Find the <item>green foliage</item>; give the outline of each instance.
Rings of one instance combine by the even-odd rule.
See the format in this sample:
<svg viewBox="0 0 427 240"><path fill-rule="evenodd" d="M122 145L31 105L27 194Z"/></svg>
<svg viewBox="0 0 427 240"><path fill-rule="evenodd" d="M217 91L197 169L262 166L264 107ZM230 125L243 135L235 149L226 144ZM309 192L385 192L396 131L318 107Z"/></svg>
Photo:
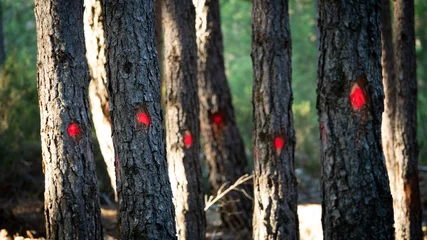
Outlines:
<svg viewBox="0 0 427 240"><path fill-rule="evenodd" d="M40 154L40 139L39 135L40 123L37 95L35 71L36 53L36 39L35 24L32 1L22 1L2 0L2 6L3 14L4 42L7 58L1 70L0 79L0 166L10 165L12 161L26 157L33 158L32 153ZM38 146L36 149L32 146Z"/></svg>
<svg viewBox="0 0 427 240"><path fill-rule="evenodd" d="M417 108L418 112L418 133L417 131L419 146L419 162L423 165L427 165L427 97L426 92L427 94L427 31L426 27L427 21L427 2L424 0L415 0L415 20L416 42L417 66L418 95L418 104Z"/></svg>

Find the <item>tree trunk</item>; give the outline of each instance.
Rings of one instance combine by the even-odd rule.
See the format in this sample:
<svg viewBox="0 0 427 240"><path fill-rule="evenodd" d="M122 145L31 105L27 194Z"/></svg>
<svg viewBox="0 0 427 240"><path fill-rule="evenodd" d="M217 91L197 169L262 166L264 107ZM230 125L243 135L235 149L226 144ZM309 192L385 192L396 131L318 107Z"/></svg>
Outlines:
<svg viewBox="0 0 427 240"><path fill-rule="evenodd" d="M0 67L3 66L4 63L6 59L6 57L4 45L3 26L3 22L2 11L3 13L2 7L1 0L0 3Z"/></svg>
<svg viewBox="0 0 427 240"><path fill-rule="evenodd" d="M298 239L297 192L297 183L294 168L295 133L293 126L291 76L291 39L288 12L288 0L253 0L252 47L252 57L254 73L253 103L254 107L254 131L253 135L254 141L254 202L253 225L253 239Z"/></svg>
<svg viewBox="0 0 427 240"><path fill-rule="evenodd" d="M38 57L37 70L37 77L41 118L41 136L43 156L43 168L45 175L45 211L47 239L103 239L102 234L98 192L94 161L91 142L91 129L87 98L87 92L90 79L87 63L85 57L85 48L83 28L83 0L74 1L56 0L35 0L35 12L37 27Z"/></svg>
<svg viewBox="0 0 427 240"><path fill-rule="evenodd" d="M201 168L199 157L199 108L197 96L197 54L195 28L195 11L191 0L165 0L163 7L165 38L165 58L166 118L166 135L167 155L169 166L169 172L174 198L178 237L178 239L205 239L205 218Z"/></svg>
<svg viewBox="0 0 427 240"><path fill-rule="evenodd" d="M417 92L416 69L415 39L414 22L414 0L394 0L395 52L395 67L396 75L394 93L395 106L393 127L394 131L393 140L393 147L391 148L394 152L393 158L387 161L389 164L389 174L391 176L391 188L394 201L395 217L396 239L423 239L423 234L421 229L422 213L420 201L418 171L418 147L416 135L417 127Z"/></svg>
<svg viewBox="0 0 427 240"><path fill-rule="evenodd" d="M196 7L196 24L198 48L198 91L200 102L200 118L204 151L209 169L209 181L212 194L216 194L223 184L232 184L240 177L247 173L247 161L243 142L236 123L230 90L225 75L219 3L218 0L194 0ZM241 191L253 196L252 184L239 185L240 191L232 191L223 198L221 204L221 218L226 227L236 231L246 231L250 237L251 230L252 206L251 200Z"/></svg>
<svg viewBox="0 0 427 240"><path fill-rule="evenodd" d="M382 67L384 91L385 95L384 104L384 111L382 117L382 125L381 129L382 139L382 145L386 162L391 189L393 191L395 179L395 175L393 174L394 150L394 126L395 102L396 102L395 98L396 88L395 83L393 39L390 9L390 0L381 0L381 28L382 50Z"/></svg>
<svg viewBox="0 0 427 240"><path fill-rule="evenodd" d="M394 239L392 200L381 146L381 115L383 111L383 88L381 82L381 61L380 6L376 0L336 1L319 0L320 55L318 65L318 97L317 104L321 134L322 188L323 199L322 206L322 219L324 239Z"/></svg>
<svg viewBox="0 0 427 240"><path fill-rule="evenodd" d="M164 0L154 0L155 6L155 18L154 23L155 21L155 31L156 47L159 61L160 77L160 91L162 91L163 70L163 50L162 52L163 46L163 42L162 21L162 17L163 19L162 12L162 5Z"/></svg>
<svg viewBox="0 0 427 240"><path fill-rule="evenodd" d="M116 180L114 162L114 149L111 131L110 110L108 104L109 99L106 87L105 52L105 44L102 14L101 0L85 0L84 23L86 50L87 50L86 55L92 79L89 86L89 93L90 107L97 138L99 143L100 149L107 167L107 171L111 181L111 185L114 191L116 201L118 201L116 189Z"/></svg>
<svg viewBox="0 0 427 240"><path fill-rule="evenodd" d="M154 5L153 0L149 1L129 0L125 2L121 1L105 0L103 4L106 39L106 51L107 87L110 98L110 107L115 157L117 184L117 189L119 200L119 209L120 239L176 239L172 195L167 172L165 145L163 138L162 119L160 104L159 81L159 70L157 54L155 47L154 14Z"/></svg>

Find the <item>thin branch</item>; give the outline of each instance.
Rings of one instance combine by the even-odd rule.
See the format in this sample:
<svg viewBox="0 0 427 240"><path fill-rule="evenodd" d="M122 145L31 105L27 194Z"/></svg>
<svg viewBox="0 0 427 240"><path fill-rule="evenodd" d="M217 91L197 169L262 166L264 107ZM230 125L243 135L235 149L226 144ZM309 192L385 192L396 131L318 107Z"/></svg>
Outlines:
<svg viewBox="0 0 427 240"><path fill-rule="evenodd" d="M224 189L226 185L224 184L220 187L217 193L217 196L215 197L211 196L209 197L205 207L204 210L206 211L213 205L228 193L233 190L240 185L249 180L253 178L253 175L246 174L242 176L236 181L236 182L225 190Z"/></svg>

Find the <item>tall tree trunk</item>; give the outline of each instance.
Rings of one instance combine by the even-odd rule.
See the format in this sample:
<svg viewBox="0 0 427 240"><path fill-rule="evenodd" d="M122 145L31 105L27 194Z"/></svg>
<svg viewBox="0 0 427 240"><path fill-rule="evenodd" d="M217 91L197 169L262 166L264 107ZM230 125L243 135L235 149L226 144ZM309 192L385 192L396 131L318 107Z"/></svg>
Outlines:
<svg viewBox="0 0 427 240"><path fill-rule="evenodd" d="M165 57L166 119L166 135L167 155L169 166L169 174L173 191L178 235L178 239L205 239L205 219L201 169L199 157L199 108L197 94L197 54L195 28L195 11L191 0L164 0L163 10L165 35Z"/></svg>
<svg viewBox="0 0 427 240"><path fill-rule="evenodd" d="M231 184L247 172L247 161L243 142L236 123L230 90L227 81L225 73L223 51L223 43L221 30L220 11L218 0L193 0L196 7L196 23L198 50L198 91L200 103L200 116L202 141L209 169L209 181L212 194L216 194L223 184ZM246 184L239 187L241 191L232 191L224 197L221 206L221 217L226 227L236 231L242 230L248 232L249 237L251 231L252 205L251 201L241 190L252 196L252 184Z"/></svg>
<svg viewBox="0 0 427 240"><path fill-rule="evenodd" d="M393 159L388 160L389 166L389 173L392 179L391 188L394 201L395 217L396 238L401 239L422 239L423 235L421 228L422 217L422 213L420 201L418 171L418 147L416 135L417 127L417 93L416 70L415 40L414 21L414 0L394 0L395 52L395 65L396 75L394 93L395 99L393 147L391 148L394 152Z"/></svg>
<svg viewBox="0 0 427 240"><path fill-rule="evenodd" d="M383 154L381 148L381 115L383 111L383 88L381 82L381 61L380 6L376 0L336 1L319 0L320 53L318 68L318 97L317 104L321 134L322 187L323 201L322 219L324 239L394 239L392 202Z"/></svg>
<svg viewBox="0 0 427 240"><path fill-rule="evenodd" d="M384 104L384 111L382 117L382 125L381 129L382 139L382 145L386 162L391 190L393 192L395 177L393 173L394 166L393 161L394 163L394 127L395 103L396 102L395 97L396 90L395 81L394 57L392 29L390 9L390 0L381 0L381 28L382 50L382 67L384 91L385 95Z"/></svg>
<svg viewBox="0 0 427 240"><path fill-rule="evenodd" d="M114 149L111 131L110 110L108 104L109 99L106 87L105 50L105 43L103 22L101 0L84 0L85 5L84 18L84 27L86 47L86 55L92 79L89 86L89 93L90 107L96 132L96 134L103 157L107 167L107 171L111 181L111 185L114 191L116 200L117 202L116 181L114 162Z"/></svg>
<svg viewBox="0 0 427 240"><path fill-rule="evenodd" d="M155 47L154 14L154 0L148 1L131 0L125 1L105 0L103 4L106 39L107 77L114 147L117 182L117 189L119 200L119 209L120 239L176 239L172 195L167 172L165 145L163 138L162 120L160 104L159 79L159 70L157 54Z"/></svg>
<svg viewBox="0 0 427 240"><path fill-rule="evenodd" d="M162 17L163 19L162 13L162 9L163 1L165 0L154 0L155 6L155 18L154 22L155 26L155 31L156 47L159 61L160 77L160 91L162 91L163 65L163 50L162 52L163 46L163 42L162 21Z"/></svg>
<svg viewBox="0 0 427 240"><path fill-rule="evenodd" d="M253 0L252 47L252 57L254 73L253 103L254 107L254 130L253 137L255 151L254 166L254 202L253 225L253 239L298 239L297 192L297 184L294 167L295 134L293 124L291 76L291 40L288 11L288 0Z"/></svg>
<svg viewBox="0 0 427 240"><path fill-rule="evenodd" d="M2 11L3 13L2 6L2 1L0 1L0 67L3 66L4 63L6 59L6 57L4 45L3 26L3 20Z"/></svg>
<svg viewBox="0 0 427 240"><path fill-rule="evenodd" d="M38 57L37 70L37 79L39 94L39 103L41 115L41 136L43 156L43 167L45 175L45 211L47 239L102 239L101 219L100 215L99 200L92 147L90 139L91 135L91 129L87 98L87 92L90 79L87 63L85 57L85 48L83 28L83 0L70 1L62 0L35 0L35 12L37 27Z"/></svg>

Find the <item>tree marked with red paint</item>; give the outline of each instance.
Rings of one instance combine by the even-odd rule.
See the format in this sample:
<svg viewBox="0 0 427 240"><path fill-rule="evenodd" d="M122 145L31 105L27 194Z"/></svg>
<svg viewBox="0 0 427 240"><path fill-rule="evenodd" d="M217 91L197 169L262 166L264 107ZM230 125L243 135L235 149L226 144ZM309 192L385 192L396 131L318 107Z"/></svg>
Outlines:
<svg viewBox="0 0 427 240"><path fill-rule="evenodd" d="M193 142L193 138L191 134L190 133L186 133L184 136L184 144L186 148L190 148L192 146Z"/></svg>
<svg viewBox="0 0 427 240"><path fill-rule="evenodd" d="M81 131L78 125L76 124L78 123L72 123L68 126L67 131L70 137L75 137L79 135L80 135Z"/></svg>
<svg viewBox="0 0 427 240"><path fill-rule="evenodd" d="M150 118L147 113L139 113L137 116L137 118L138 122L143 124L147 126L148 127L150 123Z"/></svg>
<svg viewBox="0 0 427 240"><path fill-rule="evenodd" d="M350 96L350 100L352 104L353 108L357 110L361 108L365 105L366 99L365 95L362 89L363 88L360 88L358 84L355 84L352 89L351 92Z"/></svg>

